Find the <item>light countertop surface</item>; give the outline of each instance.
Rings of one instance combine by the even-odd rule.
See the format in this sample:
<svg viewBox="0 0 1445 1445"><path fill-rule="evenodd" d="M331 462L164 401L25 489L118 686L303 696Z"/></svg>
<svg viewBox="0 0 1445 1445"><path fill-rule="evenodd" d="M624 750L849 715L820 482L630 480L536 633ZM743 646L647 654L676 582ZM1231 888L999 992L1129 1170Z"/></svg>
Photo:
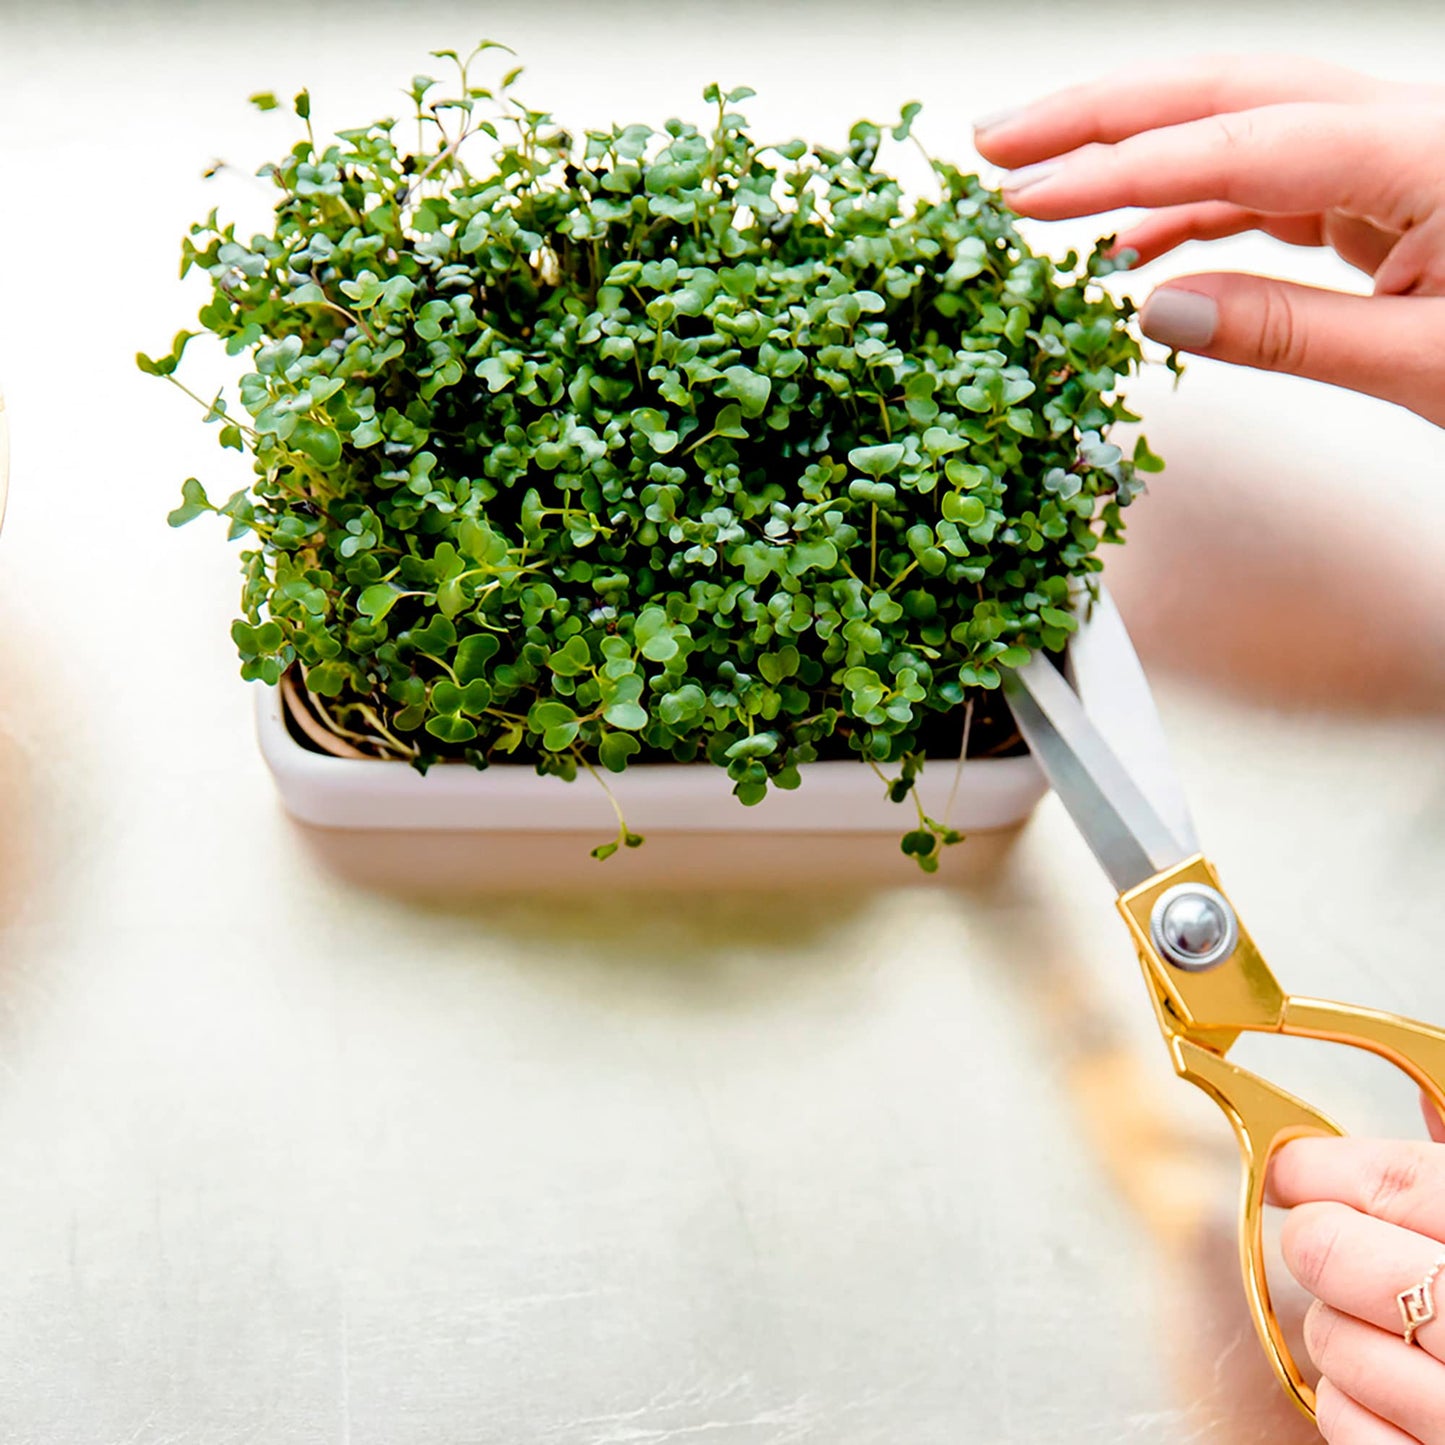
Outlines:
<svg viewBox="0 0 1445 1445"><path fill-rule="evenodd" d="M1224 1120L1170 1074L1107 886L1052 798L1017 837L974 839L926 884L889 840L736 871L580 869L568 839L529 848L307 836L279 812L227 635L240 581L219 527L165 528L183 477L243 478L177 393L133 368L193 317L197 296L175 280L180 235L213 204L241 213L267 202L246 172L292 141L286 118L252 112L247 94L312 87L319 125L349 125L383 112L433 49L497 35L529 63L528 94L571 124L698 113L707 80L754 86L759 127L825 138L919 98L931 149L968 159L970 118L1095 71L1206 48L1302 49L1416 79L1445 51L1445 11L1409 4L1211 7L1137 3L597 5L26 5L0 0L0 373L14 436L11 488L0 558L0 1439L10 1445L1284 1445L1312 1437L1275 1395L1243 1311L1230 1238L1236 1162ZM1169 469L1135 510L1135 540L1110 573L1150 669L1207 847L1287 987L1445 1020L1440 933L1445 845L1445 435L1389 405L1199 362L1176 392L1159 366L1133 392ZM1413 1091L1373 1063L1339 1068L1334 1050L1285 1044L1246 1056L1362 1130L1414 1129ZM1249 267L1353 285L1333 263L1247 238L1157 269ZM1034 231L1058 250L1111 224ZM200 180L216 157L241 169Z"/></svg>

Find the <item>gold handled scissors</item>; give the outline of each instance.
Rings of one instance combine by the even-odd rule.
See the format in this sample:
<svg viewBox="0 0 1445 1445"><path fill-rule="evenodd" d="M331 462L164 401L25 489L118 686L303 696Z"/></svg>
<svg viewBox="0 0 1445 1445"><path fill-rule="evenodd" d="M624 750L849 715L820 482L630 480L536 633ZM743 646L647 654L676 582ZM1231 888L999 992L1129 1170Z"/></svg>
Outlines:
<svg viewBox="0 0 1445 1445"><path fill-rule="evenodd" d="M1286 1142L1308 1135L1339 1135L1344 1131L1312 1106L1229 1060L1229 1051L1243 1032L1273 1033L1332 1041L1371 1052L1391 1062L1417 1083L1445 1119L1445 1031L1386 1013L1286 994L1270 971L1198 845L1177 778L1170 766L1148 685L1116 608L1101 589L1071 651L1074 686L1045 655L1005 674L1003 688L1021 734L1118 892L1117 905L1129 927L1175 1071L1209 1095L1227 1115L1239 1142L1244 1166L1239 1249L1248 1303L1263 1347L1287 1393L1312 1420L1316 1401L1286 1343L1266 1279L1263 1231L1266 1179L1272 1157Z"/></svg>

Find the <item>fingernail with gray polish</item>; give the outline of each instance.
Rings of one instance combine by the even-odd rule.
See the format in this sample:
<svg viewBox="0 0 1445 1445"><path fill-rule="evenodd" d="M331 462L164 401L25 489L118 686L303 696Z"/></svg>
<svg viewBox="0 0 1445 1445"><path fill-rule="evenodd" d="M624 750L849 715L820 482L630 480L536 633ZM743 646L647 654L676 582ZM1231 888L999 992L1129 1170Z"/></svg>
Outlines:
<svg viewBox="0 0 1445 1445"><path fill-rule="evenodd" d="M1008 193L1015 193L1036 185L1052 177L1059 169L1059 165L1053 161L1025 167L1006 177L1001 188Z"/></svg>
<svg viewBox="0 0 1445 1445"><path fill-rule="evenodd" d="M999 127L1007 123L1020 113L1019 107L1010 107L993 112L973 122L973 129L976 134L985 132Z"/></svg>
<svg viewBox="0 0 1445 1445"><path fill-rule="evenodd" d="M1197 350L1208 346L1214 338L1219 318L1217 304L1211 297L1175 287L1155 291L1140 312L1140 326L1146 336L1171 348Z"/></svg>

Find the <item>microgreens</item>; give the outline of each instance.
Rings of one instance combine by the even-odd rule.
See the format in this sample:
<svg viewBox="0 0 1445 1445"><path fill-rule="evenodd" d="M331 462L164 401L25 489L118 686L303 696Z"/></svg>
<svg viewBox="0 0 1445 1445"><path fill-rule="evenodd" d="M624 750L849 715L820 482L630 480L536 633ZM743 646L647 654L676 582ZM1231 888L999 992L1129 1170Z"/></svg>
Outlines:
<svg viewBox="0 0 1445 1445"><path fill-rule="evenodd" d="M997 194L946 162L930 160L932 193L914 199L879 164L886 143L909 141L917 104L889 129L861 120L837 150L799 140L760 145L737 108L754 92L708 87L709 122L616 126L575 138L511 97L518 70L490 89L472 77L489 44L453 62L458 83L412 80L413 127L387 118L316 141L306 92L293 105L307 133L266 175L278 190L273 231L244 240L214 212L183 241L183 273L199 266L211 281L199 325L248 362L235 411L223 394L202 405L223 446L251 454L255 481L223 503L190 478L172 524L215 511L244 539L242 617L232 628L245 677L273 684L294 668L325 724L366 753L412 763L526 761L562 779L666 759L724 767L742 804L800 784L802 763L853 755L875 766L894 801L910 800L925 755L958 751L970 709L1035 649L1062 650L1075 627L1070 580L1092 577L1154 457L1141 439L1128 460L1106 435L1127 413L1117 388L1140 361L1127 306L1095 283L1115 266L1102 249L1057 261L1032 253ZM931 871L954 830L921 809L902 849ZM168 355L138 365L173 380L191 333L181 332ZM619 833L598 855L641 842L619 817Z"/></svg>

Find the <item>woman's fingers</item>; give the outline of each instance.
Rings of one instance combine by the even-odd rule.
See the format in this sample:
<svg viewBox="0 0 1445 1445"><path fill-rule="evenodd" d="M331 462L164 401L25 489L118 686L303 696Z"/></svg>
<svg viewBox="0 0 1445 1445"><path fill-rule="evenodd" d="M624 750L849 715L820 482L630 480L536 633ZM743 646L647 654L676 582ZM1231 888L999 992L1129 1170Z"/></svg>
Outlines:
<svg viewBox="0 0 1445 1445"><path fill-rule="evenodd" d="M1401 239L1398 233L1385 231L1369 222L1337 213L1293 215L1259 212L1221 202L1203 202L1153 211L1120 235L1114 250L1129 248L1139 253L1139 264L1145 264L1189 241L1222 239L1255 230L1291 245L1307 247L1330 246L1349 264L1373 276Z"/></svg>
<svg viewBox="0 0 1445 1445"><path fill-rule="evenodd" d="M1376 272L1375 294L1445 296L1445 207L1403 237Z"/></svg>
<svg viewBox="0 0 1445 1445"><path fill-rule="evenodd" d="M1317 1420L1322 1438L1330 1445L1422 1445L1417 1440L1367 1410L1325 1378L1317 1390Z"/></svg>
<svg viewBox="0 0 1445 1445"><path fill-rule="evenodd" d="M1323 219L1320 215L1269 215L1223 202L1201 202L1194 204L1165 208L1150 213L1118 237L1114 250L1127 248L1138 252L1139 264L1145 264L1189 241L1222 239L1257 229L1293 245L1314 247L1324 244Z"/></svg>
<svg viewBox="0 0 1445 1445"><path fill-rule="evenodd" d="M1396 1426L1415 1439L1430 1442L1445 1440L1445 1365L1420 1350L1405 1347L1398 1335L1393 1335L1326 1306L1315 1305L1305 1320L1305 1337L1310 1356L1323 1375L1351 1399L1376 1416Z"/></svg>
<svg viewBox="0 0 1445 1445"><path fill-rule="evenodd" d="M1445 1445L1445 1317L1428 1321L1416 1333L1414 1346L1406 1346L1398 1297L1425 1284L1435 1270L1435 1303L1445 1316L1445 1275L1435 1268L1445 1259L1445 1152L1436 1143L1308 1138L1288 1144L1274 1160L1269 1181L1271 1202L1293 1207L1281 1235L1284 1258L1292 1273L1318 1301L1305 1322L1306 1347L1325 1379L1319 1391L1318 1416L1323 1438L1338 1445L1384 1445L1407 1441ZM1426 1101L1427 1119L1436 1112Z"/></svg>
<svg viewBox="0 0 1445 1445"><path fill-rule="evenodd" d="M1328 1200L1436 1240L1445 1241L1445 1152L1424 1141L1386 1141L1350 1138L1305 1138L1286 1145L1276 1156L1270 1172L1271 1201L1285 1207Z"/></svg>
<svg viewBox="0 0 1445 1445"><path fill-rule="evenodd" d="M1445 1244L1335 1203L1314 1203L1296 1207L1286 1219L1281 1241L1284 1259L1292 1274L1311 1294L1329 1306L1395 1336L1403 1348L1403 1324L1398 1296L1421 1285L1445 1253ZM1422 1324L1414 1339L1438 1366L1445 1355L1445 1318ZM1439 1376L1445 1408L1445 1376ZM1445 1289L1442 1285L1440 1304L1445 1305Z"/></svg>
<svg viewBox="0 0 1445 1445"><path fill-rule="evenodd" d="M1438 425L1445 425L1445 298L1347 295L1248 275L1212 274L1180 278L1155 291L1142 308L1140 323L1145 335L1171 348L1267 370L1287 372L1374 395L1410 408Z"/></svg>
<svg viewBox="0 0 1445 1445"><path fill-rule="evenodd" d="M1023 214L1048 221L1132 206L1159 207L1213 200L1276 214L1319 213L1339 209L1401 232L1432 214L1445 200L1445 181L1437 160L1445 144L1445 110L1306 103L1265 107L1147 131L1112 145L1092 145L1014 173L1003 184L1005 199Z"/></svg>
<svg viewBox="0 0 1445 1445"><path fill-rule="evenodd" d="M1324 244L1329 245L1348 263L1366 274L1376 275L1386 263L1401 240L1400 233L1383 229L1364 219L1333 212L1323 217L1322 232Z"/></svg>
<svg viewBox="0 0 1445 1445"><path fill-rule="evenodd" d="M1119 236L1114 250L1128 248L1137 252L1141 266L1189 241L1221 239L1256 230L1291 245L1313 247L1329 245L1351 265L1372 276L1401 239L1398 233L1386 232L1368 222L1334 212L1318 215L1279 215L1250 210L1222 202L1204 202L1153 211Z"/></svg>
<svg viewBox="0 0 1445 1445"><path fill-rule="evenodd" d="M1075 87L1039 100L1019 110L980 122L975 132L978 149L989 161L1011 168L1032 163L1096 142L1112 143L1148 129L1177 124L1221 113L1292 101L1353 102L1383 97L1385 89L1377 80L1337 67L1297 57L1221 55L1159 70L1144 78L1133 73Z"/></svg>

